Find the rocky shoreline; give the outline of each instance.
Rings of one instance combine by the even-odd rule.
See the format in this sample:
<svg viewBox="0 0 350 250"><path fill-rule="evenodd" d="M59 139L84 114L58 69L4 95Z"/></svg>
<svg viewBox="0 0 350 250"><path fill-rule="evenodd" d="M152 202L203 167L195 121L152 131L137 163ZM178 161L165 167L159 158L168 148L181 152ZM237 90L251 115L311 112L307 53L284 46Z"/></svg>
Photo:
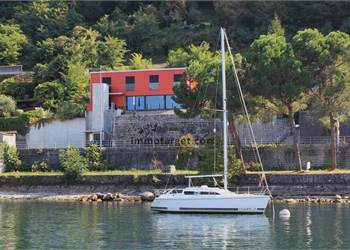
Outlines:
<svg viewBox="0 0 350 250"><path fill-rule="evenodd" d="M154 200L155 196L156 195L152 192L144 192L138 195L126 195L119 193L105 193L107 194L99 193L93 194L88 196L84 196L80 197L79 201L84 202L150 202Z"/></svg>
<svg viewBox="0 0 350 250"><path fill-rule="evenodd" d="M105 193L79 194L68 194L46 193L24 193L20 194L10 193L0 193L0 200L20 200L43 201L54 201L73 202L88 203L95 202L93 203L106 202L135 203L152 202L155 197L155 192L146 191L139 194L125 194L118 192L113 193L109 192ZM320 196L292 197L274 197L273 200L274 203L296 204L302 204L300 203L309 204L350 204L350 196L334 195L336 196Z"/></svg>
<svg viewBox="0 0 350 250"><path fill-rule="evenodd" d="M275 197L273 200L273 202L278 203L287 203L291 204L296 203L318 203L322 204L341 203L350 203L350 197L348 196L335 195L333 198L333 196L327 197L303 197L291 198L287 198Z"/></svg>
<svg viewBox="0 0 350 250"><path fill-rule="evenodd" d="M0 200L20 200L53 201L76 202L150 202L154 200L154 193L150 192L143 192L137 195L117 193L104 193L82 194L69 194L47 193L0 193Z"/></svg>

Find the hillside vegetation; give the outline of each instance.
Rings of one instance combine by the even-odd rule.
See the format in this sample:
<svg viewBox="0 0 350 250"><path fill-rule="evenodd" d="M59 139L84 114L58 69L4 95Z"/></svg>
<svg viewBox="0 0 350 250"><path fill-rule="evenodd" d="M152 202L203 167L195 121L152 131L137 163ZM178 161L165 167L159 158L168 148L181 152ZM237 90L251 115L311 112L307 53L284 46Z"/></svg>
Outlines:
<svg viewBox="0 0 350 250"><path fill-rule="evenodd" d="M10 78L0 83L0 130L15 129L25 134L29 124L53 118L68 119L83 115L89 95L88 70L94 68L104 69L149 68L156 64L166 63L170 66L188 66L187 77L195 80L200 84L195 88L188 88L185 81L176 89L176 101L185 107L186 111L176 111L180 115L191 117L221 105L218 95L220 61L218 40L219 26L225 27L233 51L238 72L244 86L244 92L254 117L266 119L276 114L288 116L294 141L295 160L301 171L301 164L294 119L295 113L308 107L331 131L333 167L336 168L336 136L339 130L339 124L347 120L350 114L349 62L350 58L350 3L337 1L304 2L250 1L231 2L227 1L178 1L122 1L118 2L102 1L50 1L0 2L0 65L22 64L25 70L34 72L32 77ZM229 84L229 108L235 119L241 115L240 104L234 84ZM227 74L229 82L233 82L232 68L228 68ZM239 138L236 138L236 154L240 154ZM23 112L32 108L37 107L35 112ZM231 126L230 131L235 135L235 128ZM17 108L13 100L17 100Z"/></svg>

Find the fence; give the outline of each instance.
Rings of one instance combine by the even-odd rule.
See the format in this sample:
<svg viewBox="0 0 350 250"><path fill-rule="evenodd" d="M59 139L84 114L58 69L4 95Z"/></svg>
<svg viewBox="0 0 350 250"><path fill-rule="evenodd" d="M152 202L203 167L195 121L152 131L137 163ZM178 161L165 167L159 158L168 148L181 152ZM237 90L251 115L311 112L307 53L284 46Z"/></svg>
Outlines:
<svg viewBox="0 0 350 250"><path fill-rule="evenodd" d="M299 144L311 145L320 144L331 144L331 137L329 136L310 136L308 137L303 137L299 138ZM275 144L276 145L289 145L293 144L293 138L291 137L282 140L278 137L271 139L266 139L260 138L256 139L256 143L259 145ZM350 144L350 136L340 136L339 139L338 145L346 145ZM254 144L252 140L250 139L244 138L241 142L242 146L250 146Z"/></svg>
<svg viewBox="0 0 350 250"><path fill-rule="evenodd" d="M0 66L0 75L13 75L18 74L23 72L23 68L22 65L16 65L12 66Z"/></svg>

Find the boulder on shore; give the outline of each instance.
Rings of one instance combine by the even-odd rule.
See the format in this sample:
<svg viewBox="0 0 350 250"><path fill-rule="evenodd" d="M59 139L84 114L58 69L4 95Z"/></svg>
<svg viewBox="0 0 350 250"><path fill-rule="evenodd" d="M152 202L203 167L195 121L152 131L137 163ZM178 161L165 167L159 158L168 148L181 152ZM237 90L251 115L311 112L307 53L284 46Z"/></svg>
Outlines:
<svg viewBox="0 0 350 250"><path fill-rule="evenodd" d="M153 201L155 197L154 194L155 193L150 192L146 192L148 191L144 192L140 194L142 201Z"/></svg>
<svg viewBox="0 0 350 250"><path fill-rule="evenodd" d="M103 196L102 200L105 201L113 201L113 197L112 193L108 193L104 195Z"/></svg>

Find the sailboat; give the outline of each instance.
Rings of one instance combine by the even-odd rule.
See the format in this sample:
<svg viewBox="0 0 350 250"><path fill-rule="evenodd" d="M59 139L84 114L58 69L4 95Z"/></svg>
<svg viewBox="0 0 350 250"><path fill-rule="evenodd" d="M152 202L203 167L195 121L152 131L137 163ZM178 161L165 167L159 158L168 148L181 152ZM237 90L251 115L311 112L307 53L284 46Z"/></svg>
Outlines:
<svg viewBox="0 0 350 250"><path fill-rule="evenodd" d="M152 210L164 212L176 212L195 213L195 212L210 213L264 213L265 210L270 199L270 196L265 194L246 194L236 193L228 190L228 152L227 129L227 112L225 64L225 32L223 28L221 28L221 47L222 81L223 115L223 137L224 159L224 171L223 175L207 175L185 176L188 180L188 187L181 189L171 189L157 197L156 197L151 206ZM224 186L223 188L215 187L208 187L207 185L197 186L192 186L192 179L199 178L213 178L215 182L215 177L223 177Z"/></svg>

